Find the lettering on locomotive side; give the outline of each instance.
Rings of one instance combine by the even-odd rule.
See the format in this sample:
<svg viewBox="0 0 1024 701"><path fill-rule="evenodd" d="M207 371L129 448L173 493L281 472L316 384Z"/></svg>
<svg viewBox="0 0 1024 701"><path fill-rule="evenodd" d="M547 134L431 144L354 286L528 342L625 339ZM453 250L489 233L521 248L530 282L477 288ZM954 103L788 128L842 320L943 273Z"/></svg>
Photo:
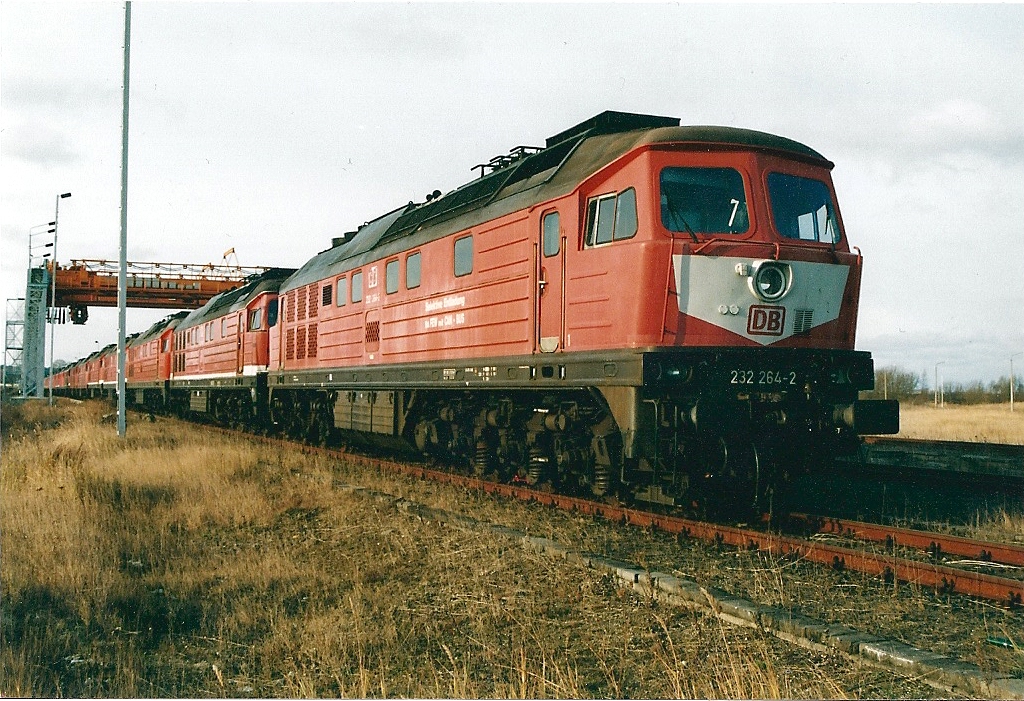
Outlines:
<svg viewBox="0 0 1024 701"><path fill-rule="evenodd" d="M755 335L781 336L784 330L786 307L761 305L752 305L749 309L747 323L747 334Z"/></svg>
<svg viewBox="0 0 1024 701"><path fill-rule="evenodd" d="M454 296L447 296L439 300L427 300L425 303L425 310L427 313L454 308L465 308L465 297L462 295L456 295Z"/></svg>
<svg viewBox="0 0 1024 701"><path fill-rule="evenodd" d="M424 318L424 329L428 330L448 328L465 324L466 320L464 311L452 314L446 314ZM425 311L429 313L457 308L464 308L466 304L465 297L461 295L451 295L441 299L429 300L425 301Z"/></svg>
<svg viewBox="0 0 1024 701"><path fill-rule="evenodd" d="M424 319L424 328L428 330L433 329L438 329L461 325L465 323L465 313L457 313L455 314L448 314L441 316L435 316Z"/></svg>

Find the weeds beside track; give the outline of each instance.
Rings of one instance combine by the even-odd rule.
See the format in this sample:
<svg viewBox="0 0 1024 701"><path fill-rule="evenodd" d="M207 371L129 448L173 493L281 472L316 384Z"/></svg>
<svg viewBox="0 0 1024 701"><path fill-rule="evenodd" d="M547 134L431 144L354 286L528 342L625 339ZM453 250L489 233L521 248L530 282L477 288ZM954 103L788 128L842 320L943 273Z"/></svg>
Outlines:
<svg viewBox="0 0 1024 701"><path fill-rule="evenodd" d="M445 508L483 512L541 535L588 533L588 546L645 543L644 534L567 516L554 523L549 512L479 497L448 487L383 475L334 460L211 434L173 421L135 422L123 442L99 419L105 407L88 403L53 416L36 407L15 418L5 411L3 468L0 486L3 564L0 573L0 676L3 694L26 696L251 696L587 697L602 696L803 697L934 695L932 688L883 672L858 668L840 658L799 650L757 632L724 626L711 615L663 608L578 565L553 563L498 539L447 528L331 487L339 481L383 482ZM776 575L746 569L750 585L773 587Z"/></svg>

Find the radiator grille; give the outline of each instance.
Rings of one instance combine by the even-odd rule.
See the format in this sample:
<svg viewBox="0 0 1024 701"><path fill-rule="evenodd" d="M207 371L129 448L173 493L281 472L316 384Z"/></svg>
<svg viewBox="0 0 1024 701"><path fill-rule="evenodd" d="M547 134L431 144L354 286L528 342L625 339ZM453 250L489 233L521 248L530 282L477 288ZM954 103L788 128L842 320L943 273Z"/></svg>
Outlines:
<svg viewBox="0 0 1024 701"><path fill-rule="evenodd" d="M380 340L380 324L379 320L366 322L365 329L365 343L368 345L378 344Z"/></svg>
<svg viewBox="0 0 1024 701"><path fill-rule="evenodd" d="M288 329L286 337L286 360L292 360L295 358L295 329Z"/></svg>
<svg viewBox="0 0 1024 701"><path fill-rule="evenodd" d="M311 284L308 289L308 318L315 318L318 313L318 301L319 303L318 295L319 289L316 284Z"/></svg>
<svg viewBox="0 0 1024 701"><path fill-rule="evenodd" d="M813 310L807 309L794 309L794 317L793 334L805 333L811 329L813 325Z"/></svg>
<svg viewBox="0 0 1024 701"><path fill-rule="evenodd" d="M308 358L316 358L317 356L318 335L316 323L312 323L307 327L306 346L306 354Z"/></svg>

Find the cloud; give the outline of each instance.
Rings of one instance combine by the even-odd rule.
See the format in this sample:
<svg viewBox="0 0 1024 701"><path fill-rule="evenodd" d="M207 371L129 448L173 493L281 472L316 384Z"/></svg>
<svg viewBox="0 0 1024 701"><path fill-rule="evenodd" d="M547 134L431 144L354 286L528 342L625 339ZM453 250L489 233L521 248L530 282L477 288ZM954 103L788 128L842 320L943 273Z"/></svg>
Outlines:
<svg viewBox="0 0 1024 701"><path fill-rule="evenodd" d="M4 76L3 95L5 111L18 111L25 110L35 114L46 115L54 117L61 115L77 115L97 109L107 111L112 107L116 109L120 102L120 84L100 83L89 79L89 73L75 72L74 79L42 80L30 80L15 76Z"/></svg>
<svg viewBox="0 0 1024 701"><path fill-rule="evenodd" d="M51 168L71 165L81 160L82 156L69 140L65 132L43 124L29 125L23 123L5 127L0 145L4 157L18 159L45 168Z"/></svg>
<svg viewBox="0 0 1024 701"><path fill-rule="evenodd" d="M915 333L886 334L859 340L858 347L871 350L876 368L895 366L914 372L926 374L930 381L934 377L936 365L939 364L939 373L949 382L968 382L979 379L992 379L1009 374L1009 356L1021 349L1011 340L996 338L989 333L981 332L965 334L960 331L927 331ZM1018 344L1024 340L1017 338Z"/></svg>

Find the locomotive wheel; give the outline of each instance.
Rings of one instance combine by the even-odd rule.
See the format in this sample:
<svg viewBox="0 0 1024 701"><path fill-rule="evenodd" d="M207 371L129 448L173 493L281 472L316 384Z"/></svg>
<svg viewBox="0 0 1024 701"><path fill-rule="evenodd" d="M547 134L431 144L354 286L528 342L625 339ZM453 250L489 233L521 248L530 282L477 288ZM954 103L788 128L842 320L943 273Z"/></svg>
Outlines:
<svg viewBox="0 0 1024 701"><path fill-rule="evenodd" d="M766 511L773 492L770 488L768 461L764 449L745 437L717 436L705 442L701 451L702 477L699 482L697 503L701 512L713 517L746 519L759 516Z"/></svg>

